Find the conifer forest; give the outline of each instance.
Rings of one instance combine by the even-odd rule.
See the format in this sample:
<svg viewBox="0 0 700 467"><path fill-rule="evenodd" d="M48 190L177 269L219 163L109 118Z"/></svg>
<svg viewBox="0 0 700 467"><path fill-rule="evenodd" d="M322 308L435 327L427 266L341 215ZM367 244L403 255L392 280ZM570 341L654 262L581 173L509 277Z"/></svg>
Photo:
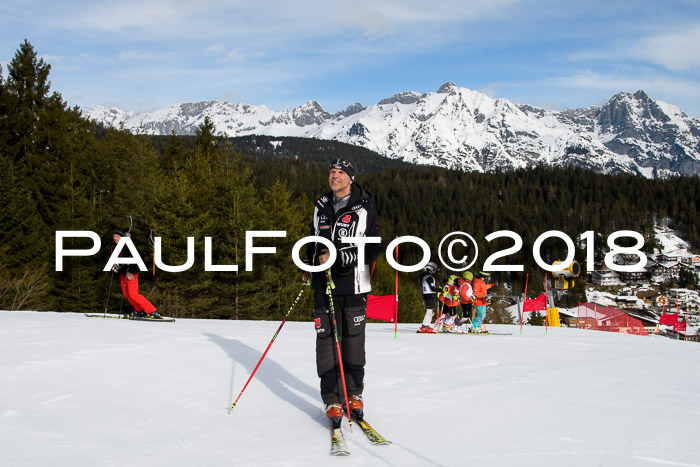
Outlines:
<svg viewBox="0 0 700 467"><path fill-rule="evenodd" d="M576 243L576 260L585 268L585 254L580 235L592 230L595 240L594 262L600 263L608 250L606 238L615 231L632 229L645 237L644 252L654 248L653 226L663 224L673 228L696 249L700 244L700 177L648 179L628 174L600 174L582 168L534 166L513 171L478 173L408 165L344 143L296 138L273 138L283 144L269 145L270 137L221 138L210 120L205 120L194 136L152 136L99 126L83 117L80 108L70 106L50 84L50 67L28 41L22 42L0 80L0 308L74 312L117 312L122 304L117 279L110 289L111 272L103 272L115 228L128 231L148 269L139 275L140 290L164 316L220 319L281 320L301 288L301 272L291 259L293 245L308 234L314 199L328 192L328 162L339 155L353 159L358 167L357 183L374 195L384 246L397 236L418 236L429 244L435 263L439 241L452 231L468 232L477 242L479 254L473 270L479 270L488 256L513 246L507 237L488 242L485 237L496 231L513 231L521 237L524 247L494 264L523 264L523 272L493 272L496 293L522 294L527 273L532 294L542 289L543 270L534 262L532 247L540 233L551 230L563 231ZM56 231L93 231L101 238L101 250L96 255L65 257L62 271L56 271ZM399 273L399 321L420 322L423 311L417 273ZM246 271L246 231L286 231L285 238L256 239L256 246L276 247L276 254L255 254L252 271ZM394 270L382 255L374 268L372 283L374 295L394 294ZM163 263L177 266L188 261L188 238L194 238L195 261L191 268L177 274L154 269L154 239L161 239ZM552 238L542 245L540 256L550 264L567 256L566 244ZM423 253L417 245L405 244L399 248L398 262L408 265L420 262ZM238 271L205 271L205 238L210 238L213 264L238 266ZM306 294L289 319L306 320L311 316L311 294ZM92 245L88 238L69 238L63 248L84 250ZM578 280L568 299L574 304L583 294L583 280ZM451 273L441 268L440 276Z"/></svg>

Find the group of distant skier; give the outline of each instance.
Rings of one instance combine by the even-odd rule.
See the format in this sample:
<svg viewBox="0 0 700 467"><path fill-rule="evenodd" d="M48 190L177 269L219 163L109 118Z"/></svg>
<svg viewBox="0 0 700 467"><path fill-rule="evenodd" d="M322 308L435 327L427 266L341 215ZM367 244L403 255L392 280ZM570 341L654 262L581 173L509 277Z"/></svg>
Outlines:
<svg viewBox="0 0 700 467"><path fill-rule="evenodd" d="M443 286L439 289L435 277L437 266L433 261L425 266L421 279L422 295L425 308L425 313L422 324L416 333L438 333L442 332L463 333L487 333L484 324L486 313L487 298L488 290L494 285L484 282L489 273L479 271L475 274L466 270L461 277L453 274L446 278ZM435 326L431 324L437 309L437 316Z"/></svg>

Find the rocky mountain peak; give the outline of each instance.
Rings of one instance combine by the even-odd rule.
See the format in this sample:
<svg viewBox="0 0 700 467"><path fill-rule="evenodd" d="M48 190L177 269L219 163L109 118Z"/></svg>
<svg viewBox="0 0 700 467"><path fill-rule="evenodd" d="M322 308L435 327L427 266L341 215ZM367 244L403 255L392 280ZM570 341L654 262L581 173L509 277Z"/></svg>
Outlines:
<svg viewBox="0 0 700 467"><path fill-rule="evenodd" d="M345 118L363 111L366 107L358 102L349 106L344 110L336 113L333 116L334 119Z"/></svg>
<svg viewBox="0 0 700 467"><path fill-rule="evenodd" d="M633 94L625 93L619 93L612 97L601 109L598 121L600 128L607 132L617 134L624 137L645 138L648 131L656 130L672 120L661 108L658 104L643 91L640 90Z"/></svg>
<svg viewBox="0 0 700 467"><path fill-rule="evenodd" d="M440 87L437 92L441 94L445 93L449 93L453 91L453 90L457 88L457 85L453 82L449 81L440 86Z"/></svg>
<svg viewBox="0 0 700 467"><path fill-rule="evenodd" d="M331 118L330 114L324 110L322 106L316 100L312 100L305 103L305 104L294 109L292 113L294 123L298 126L318 125Z"/></svg>
<svg viewBox="0 0 700 467"><path fill-rule="evenodd" d="M420 98L421 94L414 92L404 92L393 95L391 98L382 99L377 105L386 105L395 103L408 104L412 104L417 102Z"/></svg>

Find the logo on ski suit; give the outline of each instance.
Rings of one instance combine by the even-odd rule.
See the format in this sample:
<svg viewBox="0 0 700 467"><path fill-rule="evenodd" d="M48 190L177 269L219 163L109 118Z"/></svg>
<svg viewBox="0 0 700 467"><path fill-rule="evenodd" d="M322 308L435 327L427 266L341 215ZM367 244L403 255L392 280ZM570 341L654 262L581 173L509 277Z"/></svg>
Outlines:
<svg viewBox="0 0 700 467"><path fill-rule="evenodd" d="M314 318L315 326L317 334L321 334L325 332L325 329L322 327L321 320L320 318Z"/></svg>

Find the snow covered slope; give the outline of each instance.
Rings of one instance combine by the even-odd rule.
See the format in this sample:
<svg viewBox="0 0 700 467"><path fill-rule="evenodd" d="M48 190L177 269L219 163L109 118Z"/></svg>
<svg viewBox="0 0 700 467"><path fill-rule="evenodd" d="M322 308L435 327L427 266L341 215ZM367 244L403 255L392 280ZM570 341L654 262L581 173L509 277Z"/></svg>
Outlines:
<svg viewBox="0 0 700 467"><path fill-rule="evenodd" d="M477 171L516 168L538 163L579 165L605 173L626 172L652 177L670 174L700 174L700 121L686 116L678 107L652 99L643 92L617 94L601 107L555 111L524 105L516 105L505 99L495 99L485 94L457 86L449 81L436 92L425 93L403 92L369 107L355 104L333 115L325 111L317 101L311 101L292 110L274 111L266 107L215 101L175 105L152 113L138 114L114 108L96 107L87 112L87 117L114 127L123 126L131 131L163 135L172 133L192 135L207 116L211 119L219 134L230 136L257 134L276 136L296 136L335 140L361 146L391 158L402 159L408 162Z"/></svg>
<svg viewBox="0 0 700 467"><path fill-rule="evenodd" d="M367 336L366 410L368 421L395 444L388 446L371 446L357 428L346 434L352 455L344 459L329 458L330 432L321 407L314 361L314 324L287 322L232 414L227 413L275 332L280 322L179 320L175 323L151 323L87 318L79 314L0 311L0 466L134 465L139 466L317 466L321 465L404 466L591 466L698 465L700 346L696 343L572 329L525 327L521 337L517 326L491 325L492 330L512 332L511 336L415 335L417 325L401 324L397 340L390 324L369 324Z"/></svg>

